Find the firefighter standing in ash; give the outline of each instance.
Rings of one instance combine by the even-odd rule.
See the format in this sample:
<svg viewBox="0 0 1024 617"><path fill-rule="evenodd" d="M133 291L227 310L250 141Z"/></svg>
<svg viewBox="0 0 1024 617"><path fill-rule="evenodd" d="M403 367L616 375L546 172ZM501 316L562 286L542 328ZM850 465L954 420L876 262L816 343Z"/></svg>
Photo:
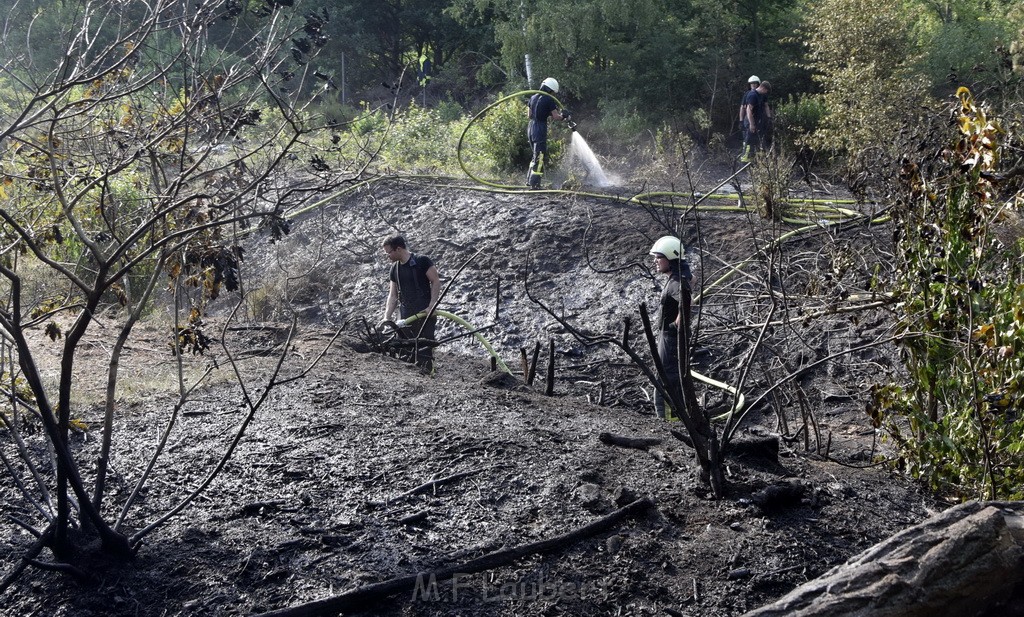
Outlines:
<svg viewBox="0 0 1024 617"><path fill-rule="evenodd" d="M746 155L747 149L746 144L748 143L749 123L747 104L748 104L748 93L757 89L760 84L760 77L753 75L748 78L748 89L743 95L739 109L739 121L742 131L742 137L743 151L742 155Z"/></svg>
<svg viewBox="0 0 1024 617"><path fill-rule="evenodd" d="M757 151L770 148L773 113L768 102L768 95L771 91L771 84L767 81L760 81L757 87L747 92L741 112L746 118L745 128L744 147L740 162L750 162Z"/></svg>
<svg viewBox="0 0 1024 617"><path fill-rule="evenodd" d="M658 329L658 354L668 382L680 387L678 345L678 336L689 334L689 321L692 277L689 267L684 258L684 250L680 240L672 236L663 236L655 242L649 252L654 259L654 266L657 273L668 275L660 299L656 322ZM656 388L654 400L656 413L661 418L679 417L670 408L666 410L666 400Z"/></svg>

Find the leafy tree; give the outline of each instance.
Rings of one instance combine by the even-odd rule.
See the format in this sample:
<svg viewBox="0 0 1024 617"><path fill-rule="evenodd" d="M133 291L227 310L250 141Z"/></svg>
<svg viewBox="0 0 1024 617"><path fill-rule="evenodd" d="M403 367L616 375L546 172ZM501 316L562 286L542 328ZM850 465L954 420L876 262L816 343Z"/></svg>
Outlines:
<svg viewBox="0 0 1024 617"><path fill-rule="evenodd" d="M812 88L807 72L795 60L802 56L802 48L792 37L792 33L797 29L801 15L799 3L792 0L738 0L730 11L723 11L722 17L735 22L735 38L726 41L743 86L746 87L746 78L752 73L772 82L776 96L789 92L803 92Z"/></svg>
<svg viewBox="0 0 1024 617"><path fill-rule="evenodd" d="M487 48L487 41L479 38L490 31L463 27L448 15L449 0L351 0L341 3L331 0L314 0L311 4L317 12L325 12L329 18L325 28L327 36L323 65L338 83L342 77L342 53L346 59L344 68L346 82L353 86L349 90L361 91L378 86L382 81L391 87L403 73L412 70L421 54L427 53L435 72L440 71L465 49ZM407 85L415 84L415 79L408 79Z"/></svg>
<svg viewBox="0 0 1024 617"><path fill-rule="evenodd" d="M848 179L860 181L880 170L892 169L899 156L899 147L893 138L904 126L913 125L917 110L928 100L928 83L914 70L921 53L912 36L913 21L900 0L824 0L820 2L808 2L804 30L808 65L822 90L821 96L826 112L821 124L808 140L809 144L821 150L846 155Z"/></svg>
<svg viewBox="0 0 1024 617"><path fill-rule="evenodd" d="M577 0L572 2L537 2L528 10L522 32L508 26L497 33L502 37L504 61L511 66L520 66L525 53L530 53L534 62L534 78L537 82L546 75L555 75L574 98L586 101L629 101L645 116L654 117L670 109L688 108L692 105L693 83L700 83L701 62L694 60L693 46L696 27L689 12L672 11L666 2L624 2L613 1L585 2Z"/></svg>
<svg viewBox="0 0 1024 617"><path fill-rule="evenodd" d="M217 465L184 497L154 521L130 521L131 507L151 475L152 461L125 502L108 504L107 474L112 451L121 353L140 319L153 309L164 281L171 283L174 321L167 340L177 358L202 352L215 342L202 324L207 304L225 292L240 289L241 236L260 228L274 237L288 231L287 213L335 182L330 163L304 149L317 124L304 110L303 100L287 92L305 90L304 63L315 56L322 23L315 14L300 14L277 2L169 1L134 5L130 12L117 0L57 4L77 19L62 23L60 36L47 40L67 42L53 66L41 65L29 51L38 45L32 28L5 33L2 73L6 83L0 138L4 164L0 171L0 324L6 410L1 412L3 465L19 487L25 504L23 525L39 538L28 558L47 547L59 561L81 561L96 536L107 556L129 557L147 535L181 511L216 478L273 385L281 382L280 365L256 397L242 382L246 411L237 433L226 442ZM120 312L117 327L103 330L110 348L99 461L82 461L72 435L82 411L75 392L81 345L103 311ZM152 458L155 463L192 388L181 376L179 402L169 414L166 431ZM59 375L55 384L44 378L43 358L52 347L59 347ZM33 448L22 431L23 424L41 424L48 448ZM210 40L216 29L219 48Z"/></svg>
<svg viewBox="0 0 1024 617"><path fill-rule="evenodd" d="M1007 42L1013 40L1016 30L1021 27L1021 14L1017 3L980 0L956 0L938 3L927 0L922 0L913 7L921 10L911 12L916 15L914 31L922 50L919 69L928 79L936 96L952 95L960 85L966 85L976 92L983 93L1000 83L1006 60Z"/></svg>
<svg viewBox="0 0 1024 617"><path fill-rule="evenodd" d="M492 23L503 69L509 76L508 89L527 88L524 57L531 56L533 87L546 75L556 76L564 87L567 102L602 112L604 132L615 132L620 123L627 133L633 116L649 123L682 123L697 111L720 131L734 128L735 108L754 65L779 75L783 82L805 82L793 67L794 44L783 41L783 34L792 31L796 6L792 0L755 1L734 3L664 0L651 2L612 0L531 1L503 0L456 0L451 11L465 24L475 15Z"/></svg>

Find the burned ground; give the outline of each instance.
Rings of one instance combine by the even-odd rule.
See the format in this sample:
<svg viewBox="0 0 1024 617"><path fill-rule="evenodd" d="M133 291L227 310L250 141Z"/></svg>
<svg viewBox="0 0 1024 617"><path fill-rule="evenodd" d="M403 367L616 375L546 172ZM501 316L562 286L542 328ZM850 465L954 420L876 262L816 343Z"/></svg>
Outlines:
<svg viewBox="0 0 1024 617"><path fill-rule="evenodd" d="M897 373L894 350L883 343L892 326L869 281L873 263L885 261L888 230L863 224L811 229L775 251L769 240L795 227L732 211L693 211L629 200L551 193L512 194L386 181L347 194L297 221L291 234L276 245L255 237L247 251L247 313L260 327L233 327L217 338L247 358L240 366L253 375L266 371L282 346L289 306L297 308L302 334L288 343L285 373L293 374L327 349L308 377L280 386L249 427L234 457L209 491L148 541L129 565L96 565L88 581L30 569L0 600L5 615L249 615L293 606L393 578L459 566L488 553L563 535L645 497L654 504L609 529L484 572L462 574L373 602L366 614L441 615L737 615L762 605L942 507L915 486L873 462L881 447L864 411L870 386ZM659 282L650 274L647 249L681 217L699 292L696 371L716 381L741 384L749 404L774 387L748 414L736 437L746 443L777 436L780 454L736 448L726 462L727 496L717 501L699 479L692 451L652 414L649 383L613 346L584 344L569 334L550 313L591 334L619 337L629 317L633 342L646 355L636 307L656 300ZM413 250L434 257L448 286L441 306L479 328L514 375L492 372L487 352L473 336L456 337L438 349L436 373L427 377L399 359L368 351L363 321L379 321L386 291L380 238L405 233ZM203 387L184 408L155 474L126 526L147 524L207 474L243 414L238 388L222 377ZM175 395L149 382L172 363L161 343L133 343L123 363L139 387L118 414L113 507L130 491L167 420ZM522 381L520 357L540 343L543 374L551 341L556 349L554 394L545 397L543 375L530 386ZM0 564L9 569L31 538L5 519ZM732 395L701 383L702 401L711 410L728 411ZM30 518L5 475L2 514ZM215 375L227 369L215 351L189 360L196 372L216 361ZM95 457L96 440L87 432L75 436L80 457ZM647 440L644 448L621 447L601 434ZM444 320L438 337L454 337L465 330ZM84 422L97 427L101 410L82 411Z"/></svg>

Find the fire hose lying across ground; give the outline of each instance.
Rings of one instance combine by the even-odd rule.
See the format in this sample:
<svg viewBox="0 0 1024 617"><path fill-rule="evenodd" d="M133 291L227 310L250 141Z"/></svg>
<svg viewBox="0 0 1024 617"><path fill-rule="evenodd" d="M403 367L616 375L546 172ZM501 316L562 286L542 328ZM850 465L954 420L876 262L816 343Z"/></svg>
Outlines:
<svg viewBox="0 0 1024 617"><path fill-rule="evenodd" d="M490 342L480 332L490 327L476 329L467 321L461 317L450 312L442 310L434 310L433 315L447 319L462 327L467 333L439 341L432 341L407 336L404 326L408 326L425 317L423 314L416 314L404 319L401 325L393 321L385 321L375 329L367 327L368 339L372 346L377 347L379 351L387 352L412 351L418 346L426 346L435 347L465 335L473 335L494 359L497 366L507 373L512 374L510 370L493 348ZM409 328L415 336L416 330L414 326Z"/></svg>

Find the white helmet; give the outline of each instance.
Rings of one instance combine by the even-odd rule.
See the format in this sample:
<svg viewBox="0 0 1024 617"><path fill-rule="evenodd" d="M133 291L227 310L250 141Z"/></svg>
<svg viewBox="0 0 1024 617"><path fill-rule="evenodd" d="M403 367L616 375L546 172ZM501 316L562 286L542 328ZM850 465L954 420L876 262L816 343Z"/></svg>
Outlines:
<svg viewBox="0 0 1024 617"><path fill-rule="evenodd" d="M759 77L755 75L749 76L748 83L758 83L758 85L761 81Z"/></svg>
<svg viewBox="0 0 1024 617"><path fill-rule="evenodd" d="M673 236L663 236L655 242L649 251L651 255L661 254L670 260L676 260L682 258L684 252L681 241L677 238Z"/></svg>
<svg viewBox="0 0 1024 617"><path fill-rule="evenodd" d="M544 79L541 83L541 87L546 87L554 93L559 93L559 85L557 80L551 77L549 77Z"/></svg>

